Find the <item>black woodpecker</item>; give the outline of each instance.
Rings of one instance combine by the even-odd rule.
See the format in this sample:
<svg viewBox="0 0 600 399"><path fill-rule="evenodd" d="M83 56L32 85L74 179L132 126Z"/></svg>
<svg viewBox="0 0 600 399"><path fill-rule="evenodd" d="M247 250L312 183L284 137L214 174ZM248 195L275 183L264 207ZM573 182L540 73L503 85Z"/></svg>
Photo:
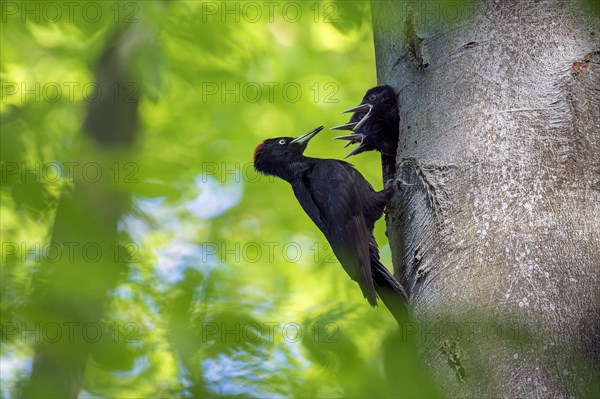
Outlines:
<svg viewBox="0 0 600 399"><path fill-rule="evenodd" d="M387 85L380 85L368 90L362 100L361 104L346 110L342 113L353 112L353 115L348 123L330 128L333 130L351 130L354 134L336 137L336 139L348 140L350 142L359 144L347 156L355 155L365 151L375 150L381 153L382 160L383 178L384 183L395 178L396 173L395 160L398 143L399 121L398 108L396 94L393 88Z"/></svg>
<svg viewBox="0 0 600 399"><path fill-rule="evenodd" d="M337 258L351 279L358 283L364 296L373 307L377 305L378 295L399 323L406 305L406 292L380 261L378 249L373 234L374 224L381 216L385 206L393 194L393 188L390 183L383 191L376 192L367 180L349 163L333 159L324 159L307 157L303 155L308 143L323 127L321 126L297 138L283 137L268 139L257 146L254 152L254 167L260 173L276 176L290 183L295 195L305 212L323 233L330 244Z"/></svg>

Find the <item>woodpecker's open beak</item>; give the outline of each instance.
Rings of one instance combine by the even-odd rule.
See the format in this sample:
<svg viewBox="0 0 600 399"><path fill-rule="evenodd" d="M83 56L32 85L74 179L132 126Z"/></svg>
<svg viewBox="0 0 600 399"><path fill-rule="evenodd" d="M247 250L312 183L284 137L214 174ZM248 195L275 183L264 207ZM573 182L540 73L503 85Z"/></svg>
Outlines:
<svg viewBox="0 0 600 399"><path fill-rule="evenodd" d="M342 113L347 113L351 112L353 113L358 112L367 113L371 110L372 106L372 105L368 104L361 104L357 106L350 108L346 110L342 111Z"/></svg>
<svg viewBox="0 0 600 399"><path fill-rule="evenodd" d="M299 144L305 144L309 141L318 133L323 129L323 126L320 126L303 135L296 138L291 141L290 143Z"/></svg>
<svg viewBox="0 0 600 399"><path fill-rule="evenodd" d="M362 145L362 141L359 145L352 149L344 158L345 159L362 151L363 146Z"/></svg>
<svg viewBox="0 0 600 399"><path fill-rule="evenodd" d="M362 140L364 137L364 135L360 134L349 134L351 135L340 136L334 137L334 139L343 140L347 140L351 142L362 142Z"/></svg>
<svg viewBox="0 0 600 399"><path fill-rule="evenodd" d="M357 123L355 125L352 130L357 131L369 118L370 117L373 106L370 104L360 104L360 105L350 108L342 112L343 113L354 112L366 112L366 115Z"/></svg>
<svg viewBox="0 0 600 399"><path fill-rule="evenodd" d="M344 158L346 158L359 152L361 152L362 146L362 142L365 136L362 134L349 134L351 135L341 136L336 137L333 139L346 140L349 142L343 147L345 148L352 144L359 143L359 145L350 151Z"/></svg>
<svg viewBox="0 0 600 399"><path fill-rule="evenodd" d="M348 123L336 126L330 128L330 130L354 130L354 128L357 124L359 122L350 122Z"/></svg>

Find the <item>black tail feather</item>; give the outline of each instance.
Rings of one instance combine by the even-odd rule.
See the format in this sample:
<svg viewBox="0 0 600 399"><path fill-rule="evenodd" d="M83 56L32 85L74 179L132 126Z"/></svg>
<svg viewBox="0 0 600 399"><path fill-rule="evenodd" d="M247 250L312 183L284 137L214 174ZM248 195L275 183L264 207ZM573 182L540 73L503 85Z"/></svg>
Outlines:
<svg viewBox="0 0 600 399"><path fill-rule="evenodd" d="M406 320L408 298L404 289L381 262L377 256L371 256L371 267L373 279L375 285L375 289L380 298L399 324Z"/></svg>

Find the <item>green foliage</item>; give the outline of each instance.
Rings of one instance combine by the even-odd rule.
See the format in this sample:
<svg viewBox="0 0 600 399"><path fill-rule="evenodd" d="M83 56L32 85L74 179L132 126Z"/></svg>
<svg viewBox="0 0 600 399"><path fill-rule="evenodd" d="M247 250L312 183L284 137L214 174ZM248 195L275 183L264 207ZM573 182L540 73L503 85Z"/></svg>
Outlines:
<svg viewBox="0 0 600 399"><path fill-rule="evenodd" d="M346 121L338 112L359 102L365 90L377 83L368 3L357 2L275 2L272 9L262 3L228 2L169 2L77 2L75 9L58 2L59 17L47 2L4 2L2 36L1 150L2 162L1 214L2 254L2 397L18 396L27 384L35 352L59 354L59 366L84 360L83 390L102 397L399 396L404 391L389 374L400 368L413 381L422 381L410 343L399 344L390 338L398 327L384 308L372 310L336 261L327 243L299 206L286 183L254 173L251 152L266 137L301 134L319 125L332 126ZM99 126L122 126L130 111L140 115L132 148L109 151L82 138ZM308 155L340 158L348 151L331 139L335 133L324 131L310 144ZM380 161L374 153L351 159L375 187L381 187ZM123 72L102 57L124 31L129 42L120 44L125 63ZM385 263L391 265L381 221L376 232ZM90 242L104 251L98 262L81 249ZM130 78L116 86L103 82L106 74ZM424 384L408 393L433 392ZM75 238L73 257L64 246ZM110 100L107 105L96 99L98 95ZM85 120L94 111L99 118ZM399 358L385 359L392 352Z"/></svg>

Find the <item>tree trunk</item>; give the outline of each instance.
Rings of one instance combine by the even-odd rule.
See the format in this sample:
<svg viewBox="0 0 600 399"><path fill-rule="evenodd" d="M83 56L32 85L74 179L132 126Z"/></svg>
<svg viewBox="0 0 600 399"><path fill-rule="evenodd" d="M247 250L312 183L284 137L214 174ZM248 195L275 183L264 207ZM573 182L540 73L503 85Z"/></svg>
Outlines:
<svg viewBox="0 0 600 399"><path fill-rule="evenodd" d="M415 326L403 326L409 333L419 335L421 358L448 396L491 397L558 397L598 395L600 356L600 299L598 281L600 261L600 31L598 15L587 8L587 3L551 1L416 2L372 1L378 80L398 89L400 119L400 142L397 157L398 174L406 182L393 199L387 219L395 273L409 291Z"/></svg>

